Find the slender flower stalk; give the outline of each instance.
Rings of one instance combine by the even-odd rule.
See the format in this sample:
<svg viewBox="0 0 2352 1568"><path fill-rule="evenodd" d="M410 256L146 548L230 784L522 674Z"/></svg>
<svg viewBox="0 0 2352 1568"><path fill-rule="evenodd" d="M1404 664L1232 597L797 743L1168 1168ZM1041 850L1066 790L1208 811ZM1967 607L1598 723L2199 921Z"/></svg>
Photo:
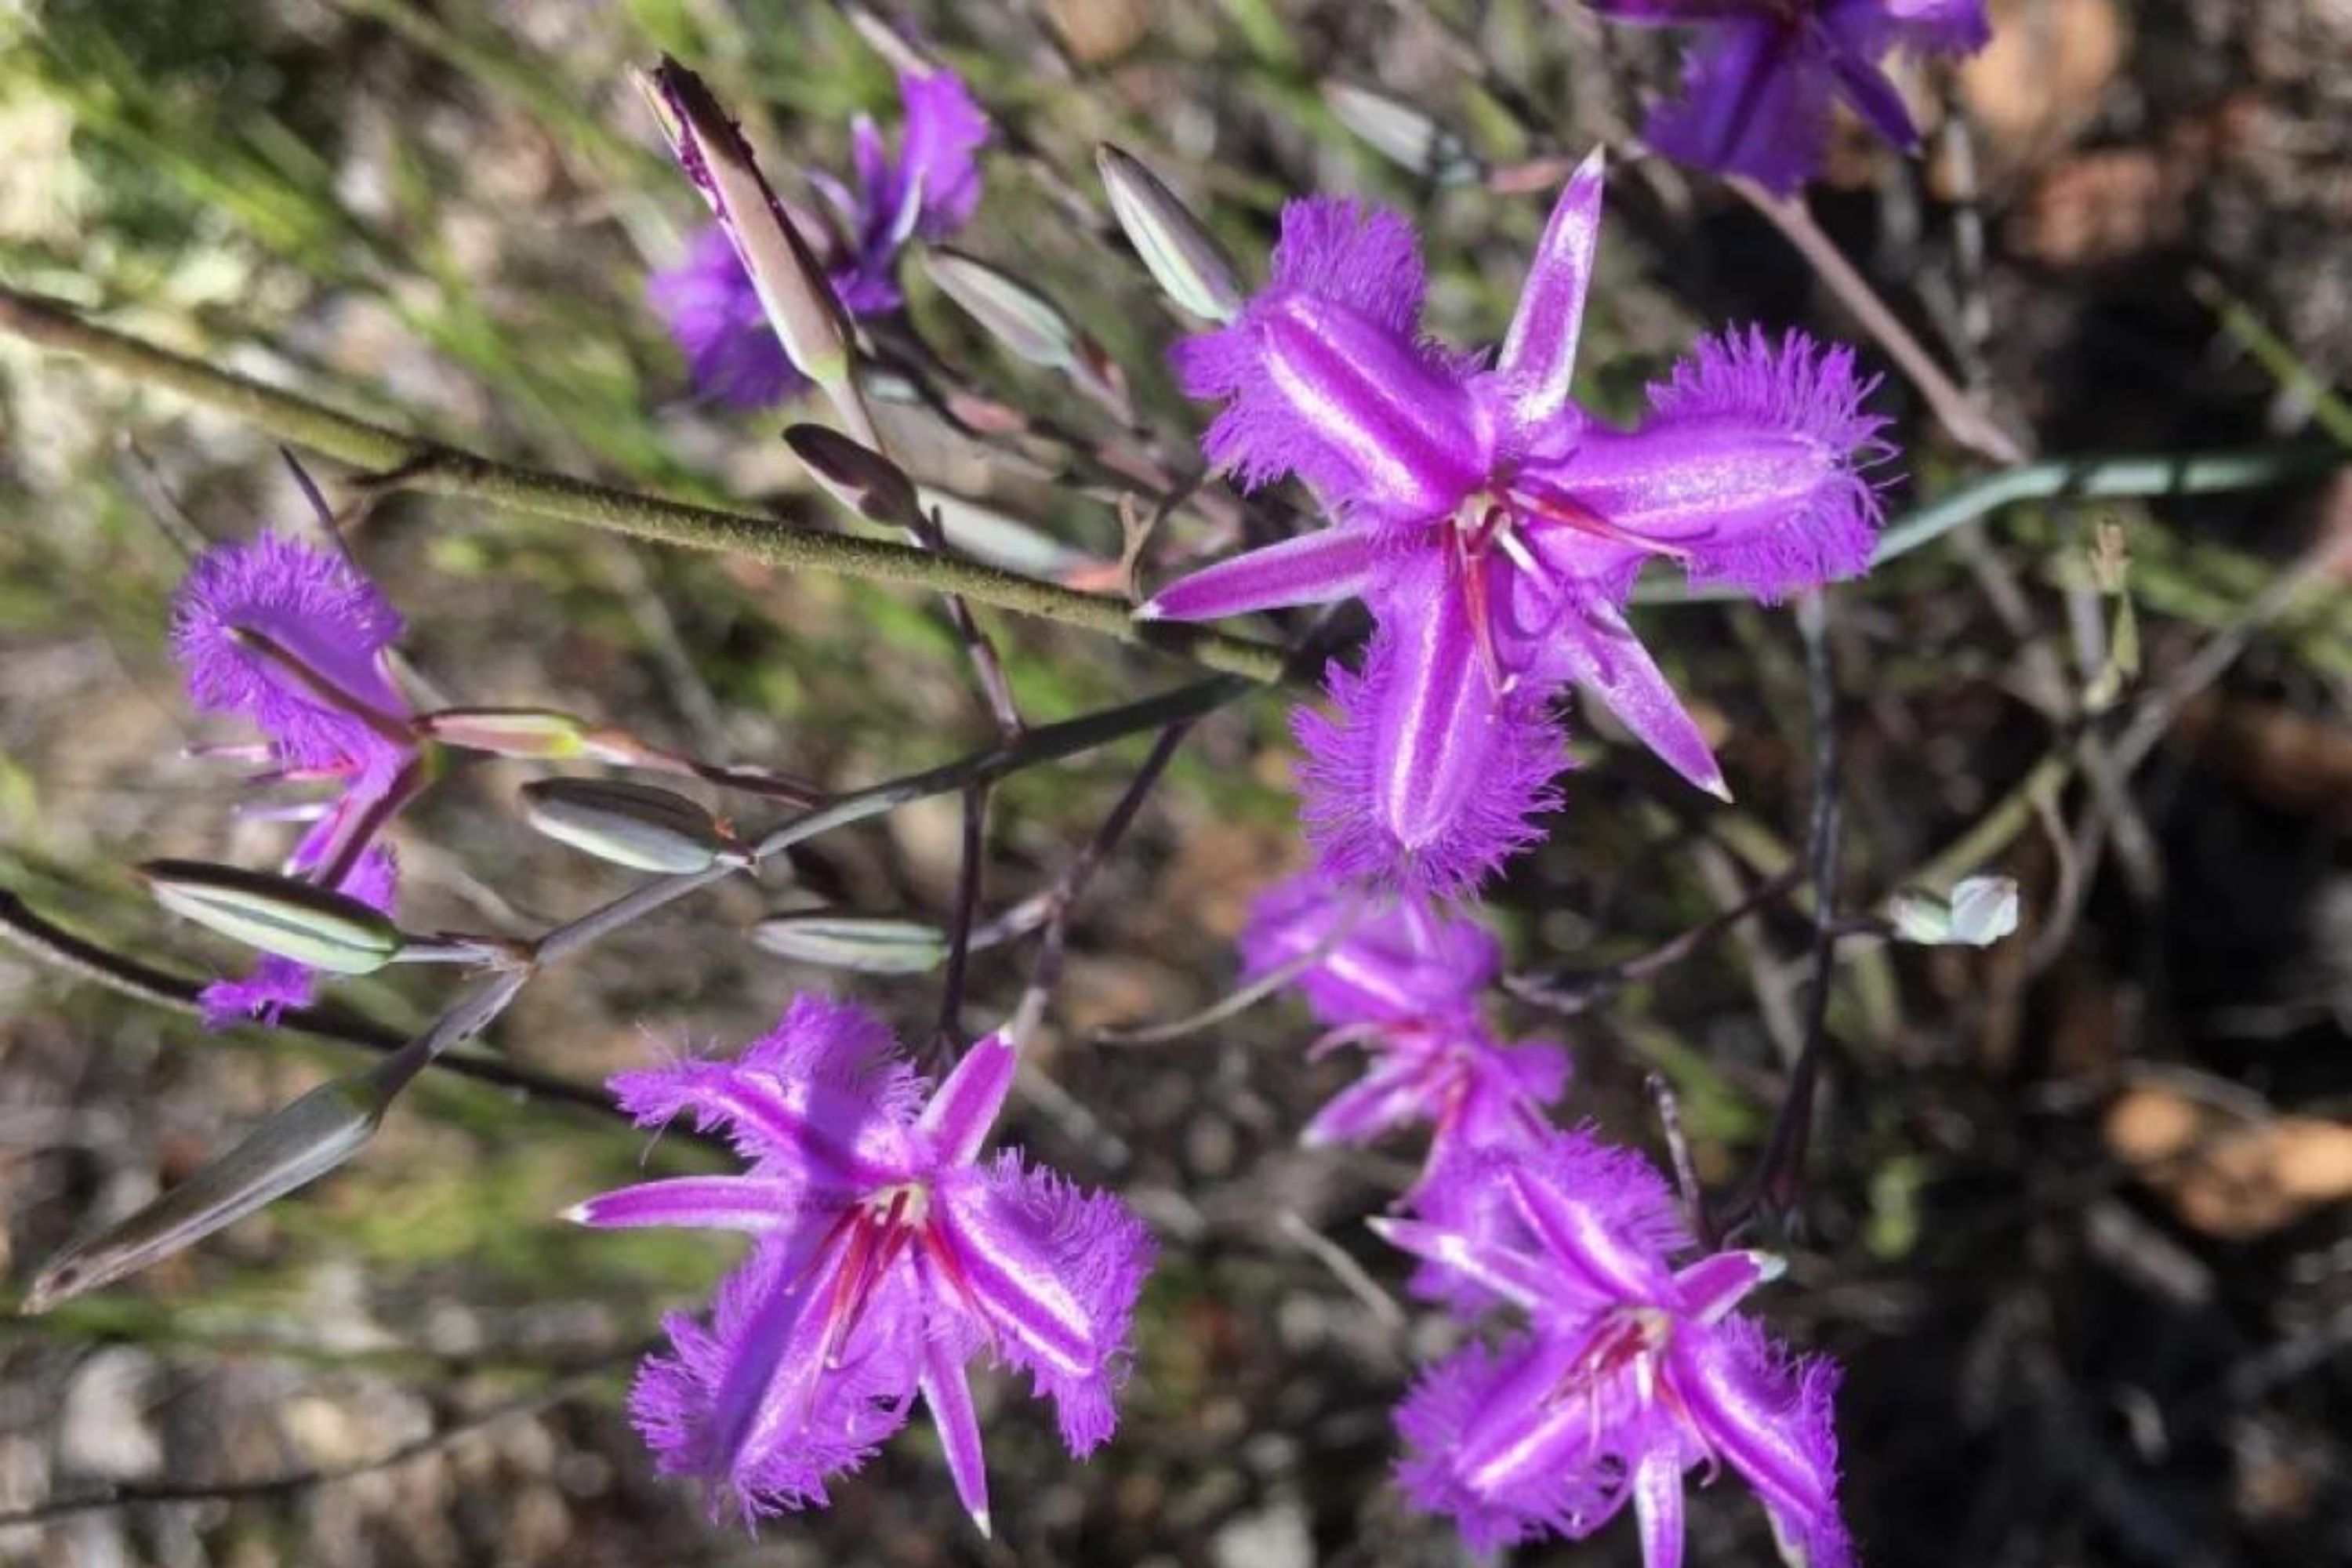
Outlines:
<svg viewBox="0 0 2352 1568"><path fill-rule="evenodd" d="M965 1369L979 1352L1030 1374L1036 1393L1055 1400L1065 1445L1082 1457L1111 1434L1132 1309L1153 1248L1143 1225L1114 1196L1087 1193L1008 1151L983 1163L979 1154L1013 1079L1016 1051L1002 1033L976 1043L934 1091L914 1074L882 1023L856 1007L802 995L774 1030L731 1061L688 1060L613 1079L620 1102L648 1127L688 1112L702 1129L726 1127L749 1166L742 1174L653 1181L589 1199L571 1217L592 1226L677 1226L747 1232L755 1238L751 1257L723 1285L710 1322L673 1316L670 1352L646 1362L631 1400L634 1417L667 1473L698 1476L735 1499L744 1520L827 1502L826 1479L861 1465L906 1419L918 1392L932 1415L960 1497L983 1533L991 1522L982 1439Z"/></svg>
<svg viewBox="0 0 2352 1568"><path fill-rule="evenodd" d="M1728 1465L1759 1495L1790 1561L1817 1568L1850 1568L1854 1555L1836 1505L1836 1445L1831 1404L1838 1374L1826 1360L1793 1360L1738 1309L1753 1289L1780 1274L1779 1260L1757 1252L1719 1251L1693 1258L1665 1184L1644 1161L1572 1131L1468 1161L1424 1194L1419 1218L1375 1223L1384 1237L1424 1260L1423 1286L1472 1314L1500 1305L1525 1318L1526 1328L1492 1346L1474 1345L1431 1367L1398 1412L1407 1450L1400 1479L1416 1507L1454 1516L1472 1546L1483 1550L1555 1534L1580 1540L1633 1504L1647 1568L1680 1568L1684 1556L1684 1476Z"/></svg>
<svg viewBox="0 0 2352 1568"><path fill-rule="evenodd" d="M1600 16L1632 25L1692 27L1700 33L1686 59L1682 94L1655 107L1643 132L1650 144L1675 160L1718 172L1748 175L1775 194L1788 195L1818 172L1827 149L1834 105L1842 101L1888 141L1907 151L1918 145L1919 132L1882 61L1898 49L1924 57L1958 57L1980 50L1991 37L1984 0L1587 0Z"/></svg>
<svg viewBox="0 0 2352 1568"><path fill-rule="evenodd" d="M854 319L887 315L904 303L895 268L910 242L943 240L969 222L981 196L981 176L974 154L989 135L986 121L959 77L941 71L903 73L898 79L905 119L895 153L870 118L860 115L852 126L852 178L846 183L817 171L809 174L827 209L788 209L792 229L807 237L841 307ZM697 233L682 263L648 279L648 296L685 353L696 385L704 395L738 407L766 408L807 389L812 374L787 351L740 252L734 220L722 209L717 221Z"/></svg>
<svg viewBox="0 0 2352 1568"><path fill-rule="evenodd" d="M1138 613L1147 618L1197 619L1361 596L1379 626L1361 674L1333 674L1337 717L1307 721L1308 826L1331 872L1429 894L1464 891L1534 834L1529 819L1549 805L1559 744L1549 713L1552 694L1570 682L1608 706L1635 735L1700 788L1727 793L1707 742L1627 623L1623 609L1636 574L1654 557L1768 602L1865 569L1880 518L1878 491L1863 469L1886 451L1851 352L1751 330L1707 339L1650 394L1650 416L1633 431L1613 428L1581 410L1569 395L1597 240L1603 174L1597 152L1571 178L1551 216L1506 340L1495 360L1433 346L1420 333L1423 276L1412 228L1398 216L1319 197L1286 206L1270 281L1228 326L1181 343L1176 359L1188 391L1224 404L1203 442L1209 456L1250 486L1294 475L1311 485L1334 516L1329 527L1207 568L1165 588Z"/></svg>

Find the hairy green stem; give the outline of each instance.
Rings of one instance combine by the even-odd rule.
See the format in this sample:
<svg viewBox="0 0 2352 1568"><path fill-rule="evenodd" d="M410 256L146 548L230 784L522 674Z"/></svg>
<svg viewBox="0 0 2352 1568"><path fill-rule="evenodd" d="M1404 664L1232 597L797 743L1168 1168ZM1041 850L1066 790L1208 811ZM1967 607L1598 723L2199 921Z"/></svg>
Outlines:
<svg viewBox="0 0 2352 1568"><path fill-rule="evenodd" d="M1125 602L891 542L819 531L768 518L651 497L498 461L353 416L198 360L89 322L62 305L0 287L0 330L45 348L73 353L145 386L161 388L222 412L305 449L373 472L381 489L404 489L479 501L655 542L734 554L788 570L809 570L933 590L1158 648L1215 670L1269 684L1285 679L1286 657L1278 647L1181 624L1136 622Z"/></svg>

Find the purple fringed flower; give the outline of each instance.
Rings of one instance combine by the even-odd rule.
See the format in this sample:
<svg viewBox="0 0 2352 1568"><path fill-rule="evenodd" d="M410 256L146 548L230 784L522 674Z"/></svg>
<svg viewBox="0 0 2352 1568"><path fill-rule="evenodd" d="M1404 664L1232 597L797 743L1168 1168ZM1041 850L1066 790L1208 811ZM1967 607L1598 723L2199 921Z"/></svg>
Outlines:
<svg viewBox="0 0 2352 1568"><path fill-rule="evenodd" d="M289 858L286 869L391 912L397 868L377 838L423 778L423 761L410 706L392 680L386 654L402 631L401 618L382 593L341 554L267 531L249 542L215 546L197 560L175 598L171 639L198 710L242 715L263 731L269 767L264 780L333 781L339 791ZM286 1008L308 1006L315 997L315 973L290 959L265 957L248 977L215 982L202 997L207 1026L223 1028L249 1016L273 1022Z"/></svg>
<svg viewBox="0 0 2352 1568"><path fill-rule="evenodd" d="M1207 568L1165 588L1139 615L1192 620L1360 595L1380 626L1363 677L1335 679L1340 717L1306 725L1324 860L1331 870L1430 891L1466 888L1528 837L1557 754L1545 710L1551 692L1571 681L1609 706L1630 730L1699 787L1726 793L1708 744L1627 624L1622 608L1642 564L1654 555L1676 562L1696 584L1727 583L1767 601L1865 569L1881 511L1863 467L1886 451L1852 354L1792 332L1777 343L1754 330L1707 339L1652 393L1650 416L1631 432L1596 422L1568 395L1600 220L1603 170L1597 152L1570 180L1551 217L1508 333L1495 363L1431 346L1418 333L1423 272L1402 219L1329 199L1297 201L1286 207L1270 282L1227 327L1181 344L1177 362L1189 392L1224 402L1203 443L1210 457L1252 485L1296 473L1317 489L1336 524Z"/></svg>
<svg viewBox="0 0 2352 1568"><path fill-rule="evenodd" d="M853 125L854 188L818 172L809 176L834 209L829 221L795 211L794 218L821 253L835 294L853 317L886 315L904 303L894 270L898 254L911 239L943 239L968 222L980 199L981 179L974 153L989 136L986 120L959 78L950 71L901 74L898 83L905 113L898 154L893 159L871 118L860 115ZM715 223L695 236L684 262L648 279L648 296L687 357L694 384L705 395L737 407L763 408L797 395L810 384L776 338L747 273L723 229Z"/></svg>
<svg viewBox="0 0 2352 1568"><path fill-rule="evenodd" d="M1318 1055L1345 1044L1362 1047L1371 1060L1362 1079L1325 1105L1304 1131L1309 1143L1361 1143L1408 1125L1433 1127L1430 1168L1436 1170L1471 1151L1535 1135L1544 1127L1540 1110L1560 1098L1570 1072L1566 1053L1548 1041L1497 1041L1480 1015L1478 996L1500 971L1500 948L1491 934L1472 920L1440 913L1416 899L1374 894L1315 872L1286 879L1261 897L1241 938L1245 973L1257 977L1313 959L1292 980L1331 1031L1315 1048Z"/></svg>
<svg viewBox="0 0 2352 1568"><path fill-rule="evenodd" d="M667 1473L699 1476L735 1495L746 1519L826 1502L825 1478L857 1467L903 1423L918 1391L936 1423L959 1495L984 1532L990 1521L981 1435L966 1382L966 1364L980 1350L1031 1374L1036 1393L1054 1398L1066 1446L1081 1457L1110 1435L1133 1306L1153 1249L1148 1232L1116 1196L1087 1193L1008 1151L980 1163L979 1152L1013 1079L1016 1053L1002 1034L978 1042L934 1092L910 1069L884 1026L857 1007L802 995L775 1029L732 1061L688 1060L611 1080L620 1102L647 1127L689 1111L699 1128L726 1127L750 1168L740 1175L676 1178L630 1186L585 1202L570 1217L595 1226L678 1226L750 1232L753 1254L722 1288L709 1327L680 1314L667 1321L673 1352L646 1363L631 1402L634 1417Z"/></svg>
<svg viewBox="0 0 2352 1568"><path fill-rule="evenodd" d="M1983 0L1588 0L1600 15L1633 25L1692 26L1703 32L1687 57L1682 94L1654 108L1643 134L1652 146L1682 162L1725 173L1748 175L1776 193L1789 194L1819 170L1828 145L1833 103L1842 100L1889 141L1908 150L1920 140L1901 95L1879 63L1897 48L1923 56L1961 57L1982 49L1991 35Z"/></svg>
<svg viewBox="0 0 2352 1568"><path fill-rule="evenodd" d="M1669 1257L1688 1246L1664 1184L1639 1158L1602 1148L1581 1133L1556 1133L1548 1141L1465 1163L1420 1205L1425 1218L1381 1223L1382 1235L1424 1259L1462 1307L1503 1302L1527 1315L1528 1329L1490 1348L1474 1345L1429 1369L1397 1415L1408 1449L1399 1477L1416 1507L1454 1515L1472 1546L1484 1550L1554 1533L1581 1539L1633 1502L1648 1568L1678 1568L1683 1559L1683 1479L1691 1468L1728 1463L1758 1493L1791 1559L1813 1568L1850 1568L1854 1555L1836 1507L1835 1368L1824 1359L1793 1360L1735 1309L1754 1288L1780 1273L1778 1261L1759 1253L1725 1250L1674 1268Z"/></svg>

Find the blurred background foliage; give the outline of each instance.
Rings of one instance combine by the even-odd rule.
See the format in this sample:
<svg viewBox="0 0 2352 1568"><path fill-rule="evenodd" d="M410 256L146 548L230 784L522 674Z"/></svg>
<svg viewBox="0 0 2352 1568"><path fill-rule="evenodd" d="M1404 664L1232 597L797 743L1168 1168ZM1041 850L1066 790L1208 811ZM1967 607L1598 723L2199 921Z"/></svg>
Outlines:
<svg viewBox="0 0 2352 1568"><path fill-rule="evenodd" d="M1989 954L1850 949L1831 1016L1837 1051L1779 1307L1792 1336L1847 1358L1851 1510L1873 1562L2306 1564L2352 1559L2352 615L2340 580L2259 626L2246 619L2290 562L2352 529L2352 495L2307 487L2008 510L1840 593L1846 905L1867 908L1924 868L1982 865L2027 886L2021 937ZM1073 1468L1017 1390L990 1390L1001 1536L973 1539L915 1429L836 1496L754 1543L655 1480L619 1405L635 1349L727 1266L723 1243L645 1235L584 1237L552 1217L643 1164L701 1164L605 1117L435 1075L357 1166L153 1273L42 1319L0 1321L0 1513L110 1486L288 1485L172 1506L141 1505L0 1529L0 1563L1454 1562L1448 1531L1408 1517L1386 1487L1387 1413L1413 1361L1442 1344L1360 1224L1410 1173L1402 1156L1300 1151L1295 1131L1349 1065L1308 1060L1309 1024L1272 1003L1200 1037L1119 1047L1098 1031L1180 1016L1231 987L1230 942L1249 897L1297 852L1275 700L1220 715L1191 742L1085 906L1020 1132L1066 1167L1126 1192L1165 1243L1118 1442ZM625 79L667 49L719 88L785 184L843 165L852 115L895 122L891 67L855 16L809 0L97 0L0 4L0 279L330 404L504 458L812 524L842 526L775 437L784 416L698 405L643 298L698 217ZM2003 0L2000 43L1958 78L1913 84L1937 127L1923 163L1842 140L1815 213L1947 359L2047 453L2291 445L2352 432L2326 388L2352 372L2352 16L2300 0ZM1549 163L1621 137L1670 75L1670 52L1539 0L1003 0L892 15L963 73L997 119L978 223L959 242L1054 298L1120 366L1145 428L1179 473L1200 422L1163 363L1181 323L1108 229L1092 147L1114 140L1259 258L1282 200L1310 188L1404 207L1433 266L1431 318L1441 336L1500 334L1550 192ZM188 716L162 645L167 600L191 545L303 514L267 441L58 357L0 342L0 886L73 928L188 975L233 956L154 913L123 868L156 855L269 861L283 829L236 818L235 766L184 752L223 736ZM985 743L952 635L929 601L444 502L388 501L354 539L408 616L418 671L454 698L623 719L651 739L838 784L872 781ZM1653 609L1669 660L1719 737L1740 801L1717 811L1589 719L1549 847L1495 900L1531 973L1583 972L1650 951L1783 868L1804 837L1811 744L1800 648L1785 616L1748 607ZM287 1034L207 1034L0 950L0 1258L20 1283L45 1255L183 1174L349 1053ZM861 910L941 917L953 896L959 823L951 798L820 842L791 886L733 886L626 934L532 988L487 1048L576 1082L765 1028L793 987L840 984L736 940L766 908L817 895ZM1802 910L1780 906L1566 1023L1509 1005L1578 1052L1575 1110L1654 1143L1642 1081L1679 1089L1702 1177L1739 1178L1780 1098L1805 972ZM1730 319L1852 324L1750 211L1653 161L1620 159L1587 339L1584 393L1622 413L1698 331ZM925 480L1057 558L1115 562L1118 489L1082 460L1121 437L1056 375L1013 361L910 267L911 327L971 399L997 400L1070 433L986 438L914 407L891 414ZM422 926L529 930L627 885L520 829L508 763L463 772L412 817L402 836L409 915ZM1140 756L1137 744L1024 776L998 791L990 824L989 909L1050 885ZM1027 713L1050 719L1171 682L1172 662L1060 630L990 616ZM2164 712L2163 739L2133 779L2092 778L2084 740L2205 651L2240 656ZM1974 471L1889 384L1904 424L1898 513ZM1760 1517L1722 1488L1696 1510L1703 1562L1769 1560ZM1146 556L1153 576L1230 546L1232 513L1175 511ZM394 1030L431 1016L429 975L339 989L352 1013ZM2092 702L2121 602L2147 673ZM977 963L973 1020L1017 994L1026 952ZM935 987L856 986L914 1034L929 1026ZM2130 560L2121 598L2102 592L2091 552L2113 527ZM1625 1561L1629 1532L1546 1560Z"/></svg>

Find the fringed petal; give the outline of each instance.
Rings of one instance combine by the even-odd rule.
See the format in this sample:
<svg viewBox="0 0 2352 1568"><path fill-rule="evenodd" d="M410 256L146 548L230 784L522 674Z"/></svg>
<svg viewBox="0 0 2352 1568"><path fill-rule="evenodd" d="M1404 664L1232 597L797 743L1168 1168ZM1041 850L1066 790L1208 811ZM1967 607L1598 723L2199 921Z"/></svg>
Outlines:
<svg viewBox="0 0 2352 1568"><path fill-rule="evenodd" d="M666 1321L671 1349L645 1362L630 1398L631 1415L665 1474L698 1477L712 1484L714 1510L731 1494L747 1524L764 1515L827 1503L826 1478L860 1467L904 1421L919 1371L920 1325L908 1321L904 1289L873 1304L830 1365L823 1355L827 1320L818 1305L832 1289L841 1258L777 1245L761 1247L723 1285L709 1325L678 1313Z"/></svg>
<svg viewBox="0 0 2352 1568"><path fill-rule="evenodd" d="M615 1075L609 1085L623 1106L644 1126L656 1126L686 1111L703 1131L727 1127L732 1143L761 1174L838 1191L877 1185L905 1176L911 1157L905 1135L923 1100L927 1087L904 1061L886 1026L860 1008L805 995L795 997L779 1028L754 1043L735 1061L687 1058L659 1068Z"/></svg>
<svg viewBox="0 0 2352 1568"><path fill-rule="evenodd" d="M1030 1371L1038 1393L1055 1398L1064 1441L1075 1457L1085 1455L1108 1436L1117 1422L1113 1395L1124 1373L1134 1303L1156 1250L1148 1231L1124 1203L1110 1194L1087 1192L1050 1171L1026 1168L1010 1151L987 1166L981 1179L942 1188L942 1266L959 1279L982 1310L995 1351L1007 1363Z"/></svg>
<svg viewBox="0 0 2352 1568"><path fill-rule="evenodd" d="M355 701L389 717L404 717L410 710L387 677L384 655L403 631L402 620L386 597L341 554L267 531L247 542L216 545L199 557L174 597L171 637L194 704L201 711L240 714L261 728L293 768L351 773L396 750L393 742L357 715L312 691L264 653L239 641L239 633L257 633Z"/></svg>
<svg viewBox="0 0 2352 1568"><path fill-rule="evenodd" d="M1592 431L1568 459L1528 479L1530 489L1560 493L1602 520L1615 532L1683 562L1695 584L1727 583L1768 602L1866 570L1883 512L1877 488L1865 470L1888 452L1880 436L1886 421L1862 408L1876 380L1858 375L1851 349L1823 348L1802 332L1790 331L1777 345L1753 328L1703 340L1666 382L1651 387L1652 415L1635 433Z"/></svg>
<svg viewBox="0 0 2352 1568"><path fill-rule="evenodd" d="M1410 227L1398 216L1318 198L1287 205L1271 283L1229 327L1185 340L1174 355L1188 394L1227 402L1202 442L1209 458L1255 488L1295 473L1317 488L1327 503L1381 521L1416 521L1448 511L1475 483L1485 465L1479 411L1459 367L1421 347L1416 335L1423 276Z"/></svg>
<svg viewBox="0 0 2352 1568"><path fill-rule="evenodd" d="M1685 1326L1676 1334L1667 1355L1667 1373L1693 1424L1709 1447L1739 1472L1771 1510L1777 1527L1802 1548L1806 1568L1851 1568L1853 1553L1836 1506L1837 1446L1832 1415L1838 1370L1823 1358L1791 1360L1778 1349L1751 1320L1736 1315L1710 1327Z"/></svg>
<svg viewBox="0 0 2352 1568"><path fill-rule="evenodd" d="M1466 627L1449 611L1400 637L1384 629L1374 637L1361 678L1335 663L1326 676L1335 714L1298 710L1293 724L1306 755L1301 776L1302 818L1325 875L1418 896L1448 898L1465 893L1539 834L1534 820L1559 803L1551 781L1561 765L1560 739L1541 693L1523 689L1498 699L1467 647ZM1461 650L1462 662L1449 668L1437 660L1447 650Z"/></svg>

